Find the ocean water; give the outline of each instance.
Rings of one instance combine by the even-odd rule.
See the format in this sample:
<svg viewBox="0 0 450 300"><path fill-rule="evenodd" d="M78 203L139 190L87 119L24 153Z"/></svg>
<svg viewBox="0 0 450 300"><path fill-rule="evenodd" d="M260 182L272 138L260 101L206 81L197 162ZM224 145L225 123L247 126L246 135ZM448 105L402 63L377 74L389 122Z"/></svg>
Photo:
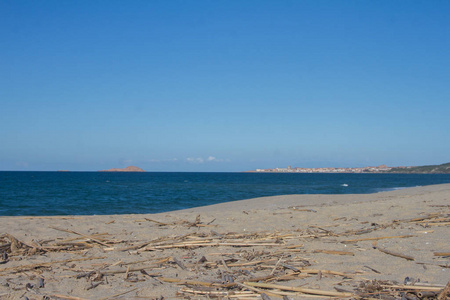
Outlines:
<svg viewBox="0 0 450 300"><path fill-rule="evenodd" d="M9 216L30 215L34 216L57 215L91 215L141 213L156 213L258 197L291 194L341 194L372 193L409 187L446 183L450 183L450 174L323 174L249 173L166 173L162 172L128 173L81 172L0 172L0 216Z"/></svg>

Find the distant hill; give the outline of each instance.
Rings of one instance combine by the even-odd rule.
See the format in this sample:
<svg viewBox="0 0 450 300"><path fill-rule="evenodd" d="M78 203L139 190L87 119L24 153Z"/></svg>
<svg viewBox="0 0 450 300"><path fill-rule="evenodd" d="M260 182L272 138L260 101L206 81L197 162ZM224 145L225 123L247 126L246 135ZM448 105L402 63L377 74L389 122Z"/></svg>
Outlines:
<svg viewBox="0 0 450 300"><path fill-rule="evenodd" d="M125 168L114 168L106 170L101 170L98 172L144 172L146 171L138 167L134 166L129 166Z"/></svg>
<svg viewBox="0 0 450 300"><path fill-rule="evenodd" d="M427 173L431 174L438 173L444 173L449 174L450 172L450 163L444 163L446 164L436 165L417 166L407 167L395 167L386 172L388 173Z"/></svg>

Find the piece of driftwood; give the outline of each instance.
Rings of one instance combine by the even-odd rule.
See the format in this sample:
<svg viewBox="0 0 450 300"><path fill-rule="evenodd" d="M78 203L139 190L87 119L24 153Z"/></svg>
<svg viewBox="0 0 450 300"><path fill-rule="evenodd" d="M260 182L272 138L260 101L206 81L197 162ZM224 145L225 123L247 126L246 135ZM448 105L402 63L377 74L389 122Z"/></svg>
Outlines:
<svg viewBox="0 0 450 300"><path fill-rule="evenodd" d="M59 294L54 294L50 295L50 297L55 298L70 300L86 300L88 299L77 297L71 296Z"/></svg>
<svg viewBox="0 0 450 300"><path fill-rule="evenodd" d="M385 284L381 284L382 287L390 288L395 289L407 290L422 291L428 291L441 292L444 287L445 286L436 287L432 286L418 285L403 285Z"/></svg>
<svg viewBox="0 0 450 300"><path fill-rule="evenodd" d="M416 235L402 235L400 236L391 236L379 237L365 238L346 240L340 242L343 243L350 243L362 241L374 241L384 239L402 238L416 237L414 236Z"/></svg>
<svg viewBox="0 0 450 300"><path fill-rule="evenodd" d="M450 256L450 252L434 252L434 256Z"/></svg>
<svg viewBox="0 0 450 300"><path fill-rule="evenodd" d="M188 280L177 278L176 278L159 277L158 279L164 282L172 283L176 283L180 285L193 285L208 286L213 287L211 286L220 287L231 287L236 285L238 283L232 282L234 283L228 283L224 284L215 282L208 282L192 280Z"/></svg>
<svg viewBox="0 0 450 300"><path fill-rule="evenodd" d="M330 270L326 270L308 269L300 269L301 274L302 273L311 274L318 274L319 272L323 274L335 275L344 277L348 277L350 278L354 276L354 275L342 272L334 271Z"/></svg>
<svg viewBox="0 0 450 300"><path fill-rule="evenodd" d="M285 286L281 285L274 284L270 284L254 282L244 282L244 284L251 286L264 288L275 289L291 291L300 292L306 294L318 295L336 297L351 297L355 295L352 293L346 293L340 292L328 291L313 289L298 287Z"/></svg>
<svg viewBox="0 0 450 300"><path fill-rule="evenodd" d="M344 255L348 255L352 256L356 255L352 252L346 251L329 250L328 250L313 250L313 253L322 253L329 254Z"/></svg>
<svg viewBox="0 0 450 300"><path fill-rule="evenodd" d="M143 218L147 221L152 222L158 224L160 226L168 226L173 224L171 224L165 223L151 219L147 218Z"/></svg>
<svg viewBox="0 0 450 300"><path fill-rule="evenodd" d="M250 291L213 291L195 290L191 288L182 288L181 291L183 293L188 293L190 294L206 296L218 298L235 299L246 299L250 298L253 299L257 299L258 296L259 295Z"/></svg>
<svg viewBox="0 0 450 300"><path fill-rule="evenodd" d="M382 273L377 270L368 266L363 266L366 268L367 268L372 271L378 274L380 274Z"/></svg>
<svg viewBox="0 0 450 300"><path fill-rule="evenodd" d="M394 256L403 258L409 260L414 261L415 259L413 257L400 253L395 252L385 249L378 247L375 248L382 252L386 254L388 254Z"/></svg>
<svg viewBox="0 0 450 300"><path fill-rule="evenodd" d="M57 230L62 231L79 235L84 237L95 242L100 244L104 246L109 246L108 244L98 239L91 235L87 235L71 230L56 227L52 226L48 226L51 228Z"/></svg>
<svg viewBox="0 0 450 300"><path fill-rule="evenodd" d="M449 299L450 295L450 280L445 287L439 294L437 298L438 300L442 300Z"/></svg>

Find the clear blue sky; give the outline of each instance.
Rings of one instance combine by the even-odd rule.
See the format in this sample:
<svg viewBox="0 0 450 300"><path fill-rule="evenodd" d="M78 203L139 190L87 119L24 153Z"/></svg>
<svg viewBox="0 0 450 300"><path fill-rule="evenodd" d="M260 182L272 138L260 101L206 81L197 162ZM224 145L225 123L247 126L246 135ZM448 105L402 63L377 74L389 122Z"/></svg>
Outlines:
<svg viewBox="0 0 450 300"><path fill-rule="evenodd" d="M94 170L135 165L149 171L239 171L260 168L295 166L300 167L353 167L384 164L395 166L406 165L438 164L450 161L450 1L299 1L36 1L4 0L0 3L0 170Z"/></svg>

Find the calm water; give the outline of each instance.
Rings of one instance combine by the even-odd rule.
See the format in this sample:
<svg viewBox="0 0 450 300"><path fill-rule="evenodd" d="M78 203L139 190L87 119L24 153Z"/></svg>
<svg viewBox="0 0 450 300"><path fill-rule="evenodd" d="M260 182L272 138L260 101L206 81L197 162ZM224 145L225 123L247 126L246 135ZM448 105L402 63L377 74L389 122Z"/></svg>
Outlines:
<svg viewBox="0 0 450 300"><path fill-rule="evenodd" d="M162 212L231 201L267 196L290 194L338 194L371 193L400 188L443 183L450 183L450 174L314 174L228 173L116 173L90 172L0 172L0 215L6 216L29 215L64 215L150 213Z"/></svg>

